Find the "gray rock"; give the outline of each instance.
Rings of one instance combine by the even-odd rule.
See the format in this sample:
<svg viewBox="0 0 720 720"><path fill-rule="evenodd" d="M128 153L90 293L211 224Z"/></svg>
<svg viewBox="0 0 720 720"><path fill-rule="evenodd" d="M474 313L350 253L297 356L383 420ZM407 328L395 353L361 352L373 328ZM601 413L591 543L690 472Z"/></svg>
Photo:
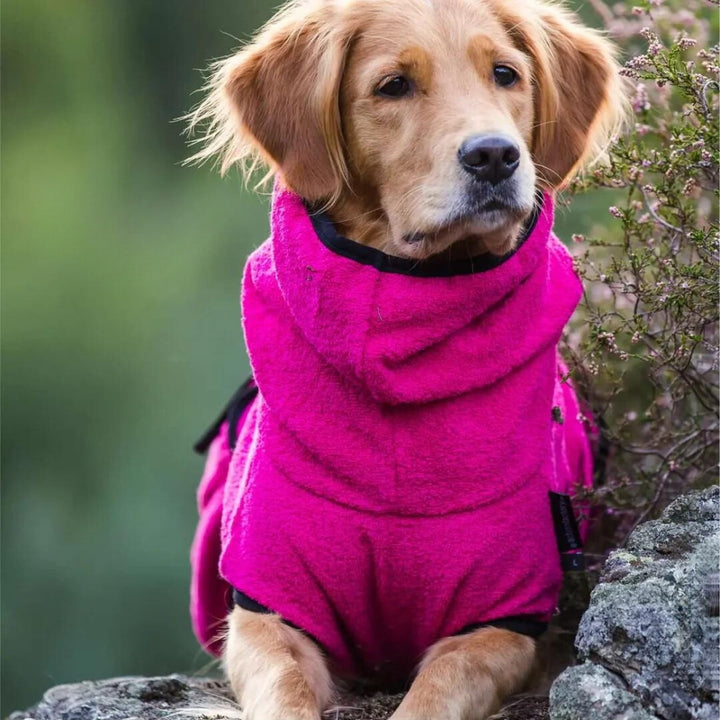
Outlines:
<svg viewBox="0 0 720 720"><path fill-rule="evenodd" d="M7 720L221 720L225 718L241 720L240 708L232 701L232 695L226 683L220 680L207 678L193 678L179 675L164 677L125 677L57 686L47 691L41 701L35 706L25 711L13 713ZM378 693L365 696L348 695L342 698L335 709L327 713L326 718L334 720L386 720L396 708L403 696ZM547 720L547 697L528 696L519 698L493 718L493 720Z"/></svg>
<svg viewBox="0 0 720 720"><path fill-rule="evenodd" d="M197 679L178 675L164 677L123 677L106 680L60 685L49 689L38 704L27 710L11 714L7 720L122 720L136 718L147 720L166 719L180 709L205 707L236 708L227 687L222 681L206 678ZM201 717L199 712L193 717Z"/></svg>
<svg viewBox="0 0 720 720"><path fill-rule="evenodd" d="M646 712L638 698L627 690L621 680L603 667L592 663L587 665L571 667L561 674L553 685L550 692L551 716L553 720L575 720L581 717L585 720L658 720L656 716Z"/></svg>
<svg viewBox="0 0 720 720"><path fill-rule="evenodd" d="M645 523L633 532L625 549L611 553L600 581L592 593L589 608L582 618L576 639L576 647L583 664L566 670L556 681L550 693L550 716L552 720L650 720L657 717L663 720L716 720L720 712L718 701L720 621L718 617L720 538L720 487L685 495L672 503L658 520Z"/></svg>
<svg viewBox="0 0 720 720"><path fill-rule="evenodd" d="M226 683L220 680L207 678L193 678L179 675L164 677L125 677L57 686L47 691L41 701L31 709L11 714L7 720L190 720L231 718L241 720L240 708L232 701L232 695ZM336 711L328 715L333 720L385 720L400 702L402 696L379 693L365 697L349 696L342 699ZM517 720L512 715L503 720ZM522 720L529 720L530 716L524 716Z"/></svg>

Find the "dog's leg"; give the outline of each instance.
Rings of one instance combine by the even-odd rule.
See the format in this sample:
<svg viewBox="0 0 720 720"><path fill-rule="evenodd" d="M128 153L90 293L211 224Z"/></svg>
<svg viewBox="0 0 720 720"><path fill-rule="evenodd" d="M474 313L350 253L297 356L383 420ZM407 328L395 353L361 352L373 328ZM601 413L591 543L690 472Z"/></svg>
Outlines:
<svg viewBox="0 0 720 720"><path fill-rule="evenodd" d="M256 613L235 606L230 616L224 658L224 666L232 688L247 720L319 720L322 712L330 703L333 693L332 681L324 657L316 644L301 632L283 623L278 615Z"/></svg>
<svg viewBox="0 0 720 720"><path fill-rule="evenodd" d="M429 650L408 693L390 720L483 720L498 709L509 696L521 690L531 675L535 658L535 642L529 637L498 628L485 627L468 634L442 639Z"/></svg>

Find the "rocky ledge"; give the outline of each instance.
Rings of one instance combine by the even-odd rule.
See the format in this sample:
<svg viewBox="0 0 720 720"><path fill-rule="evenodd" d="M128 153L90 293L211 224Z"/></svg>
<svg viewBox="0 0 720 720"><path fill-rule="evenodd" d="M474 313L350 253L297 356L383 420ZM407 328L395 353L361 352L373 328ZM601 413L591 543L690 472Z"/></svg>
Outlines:
<svg viewBox="0 0 720 720"><path fill-rule="evenodd" d="M720 715L718 703L720 621L718 610L720 595L718 567L720 559L720 488L714 488L686 495L671 503L658 520L644 523L633 532L625 548L612 553L606 563L601 580L592 593L589 607L582 618L576 638L577 653L582 663L566 670L557 678L550 691L550 720L716 720Z"/></svg>
<svg viewBox="0 0 720 720"><path fill-rule="evenodd" d="M720 555L720 487L682 496L669 506L658 520L645 523L632 534L625 549L612 553L582 618L576 640L580 664L563 671L550 690L549 720L718 720L718 692L720 684L720 595L718 566ZM188 718L241 718L239 708L233 703L227 686L220 680L175 675L155 678L130 677L60 686L48 690L40 703L26 711L12 714L8 720L160 720L172 716ZM402 696L377 694L344 698L337 708L325 716L334 720L385 720L396 707ZM519 698L492 720L548 720L548 698L531 696Z"/></svg>
<svg viewBox="0 0 720 720"><path fill-rule="evenodd" d="M165 677L127 677L57 686L47 691L40 703L30 709L10 715L8 720L165 720L173 718L192 720L219 720L223 718L241 720L240 710L232 701L229 689L225 683L219 680L172 675ZM327 713L326 718L334 720L386 720L401 700L401 695L374 694L366 697L347 697L335 708ZM544 720L547 716L547 699L529 697L520 699L497 716L495 720Z"/></svg>

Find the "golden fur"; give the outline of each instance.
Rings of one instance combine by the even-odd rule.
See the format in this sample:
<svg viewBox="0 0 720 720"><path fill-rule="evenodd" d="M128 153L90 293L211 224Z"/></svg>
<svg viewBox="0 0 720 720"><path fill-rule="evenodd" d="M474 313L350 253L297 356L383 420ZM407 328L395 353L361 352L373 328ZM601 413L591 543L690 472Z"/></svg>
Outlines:
<svg viewBox="0 0 720 720"><path fill-rule="evenodd" d="M319 709L328 707L334 695L329 670L320 651L314 642L297 630L283 623L280 616L256 613L235 607L228 620L228 632L223 660L226 674L237 699L244 711L246 720L319 720Z"/></svg>
<svg viewBox="0 0 720 720"><path fill-rule="evenodd" d="M551 0L307 0L288 4L247 46L213 66L205 99L189 117L190 130L203 129L194 161L217 157L223 172L235 163L252 167L260 162L283 183L308 200L323 205L344 235L392 254L419 259L440 254L510 251L532 206L536 186L552 192L564 186L585 163L597 158L623 119L625 104L611 44L599 33L581 26L575 17ZM258 615L236 608L230 616L224 667L248 720L318 720L333 696L330 675L320 650L301 632L283 624L278 616ZM404 702L393 716L394 720L483 720L529 680L535 656L535 642L505 630L485 628L463 636L443 639L430 649ZM458 147L469 136L501 133L517 144L521 156L513 178L512 202L505 209L465 214L456 211L469 191L468 173L458 162ZM384 98L377 90L387 78L408 78L412 90L404 97ZM498 63L517 71L517 81L510 88L497 84L494 72Z"/></svg>
<svg viewBox="0 0 720 720"><path fill-rule="evenodd" d="M552 190L563 187L584 163L597 157L621 122L626 106L610 43L597 32L581 26L573 15L548 0L308 0L288 4L245 48L214 66L206 98L190 116L190 129L204 128L195 161L218 156L223 172L235 163L254 165L260 161L303 198L324 203L343 234L396 255L420 258L443 252L508 252L531 208L534 184ZM445 223L465 177L456 160L457 146L467 135L500 131L514 139L521 147L518 202L512 213ZM410 75L418 88L413 97L389 101L372 93L379 79L396 72ZM510 89L493 85L491 68L493 63L504 62L520 72L518 83ZM419 233L426 239L412 246L402 239Z"/></svg>
<svg viewBox="0 0 720 720"><path fill-rule="evenodd" d="M420 666L417 677L394 716L392 720L459 720L484 718L498 710L506 698L526 686L535 662L535 643L531 638L502 629L487 627L466 635L446 638L437 642L427 653Z"/></svg>

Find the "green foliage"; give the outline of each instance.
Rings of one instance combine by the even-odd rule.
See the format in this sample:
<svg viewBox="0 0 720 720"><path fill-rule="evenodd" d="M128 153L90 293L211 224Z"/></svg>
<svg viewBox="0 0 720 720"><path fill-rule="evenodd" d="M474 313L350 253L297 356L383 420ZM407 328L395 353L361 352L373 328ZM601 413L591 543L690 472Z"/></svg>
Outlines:
<svg viewBox="0 0 720 720"><path fill-rule="evenodd" d="M585 281L585 299L567 340L574 358L574 374L585 389L595 413L606 421L605 434L610 443L606 484L595 491L593 498L617 514L620 521L608 543L621 542L630 527L659 509L682 490L717 482L718 442L718 171L720 156L718 121L718 46L707 47L715 14L699 2L674 5L653 0L631 10L619 4L605 18L612 32L623 36L632 53L641 37L647 48L627 61L623 73L634 86L632 128L609 147L608 162L574 182L573 193L611 188L616 202L608 208L609 217L590 239L578 236L577 265ZM692 27L697 37L688 37L688 13L692 13Z"/></svg>
<svg viewBox="0 0 720 720"><path fill-rule="evenodd" d="M57 3L40 0L8 0L2 3L2 342L2 704L1 717L33 702L53 684L124 674L191 671L208 663L191 633L188 614L189 548L196 519L194 496L203 463L191 446L247 372L237 300L244 258L267 234L267 202L243 191L239 177L222 180L212 171L180 167L188 149L175 119L190 107L207 58L228 52L237 42L220 31L248 32L271 13L270 3L179 3L175 0Z"/></svg>

